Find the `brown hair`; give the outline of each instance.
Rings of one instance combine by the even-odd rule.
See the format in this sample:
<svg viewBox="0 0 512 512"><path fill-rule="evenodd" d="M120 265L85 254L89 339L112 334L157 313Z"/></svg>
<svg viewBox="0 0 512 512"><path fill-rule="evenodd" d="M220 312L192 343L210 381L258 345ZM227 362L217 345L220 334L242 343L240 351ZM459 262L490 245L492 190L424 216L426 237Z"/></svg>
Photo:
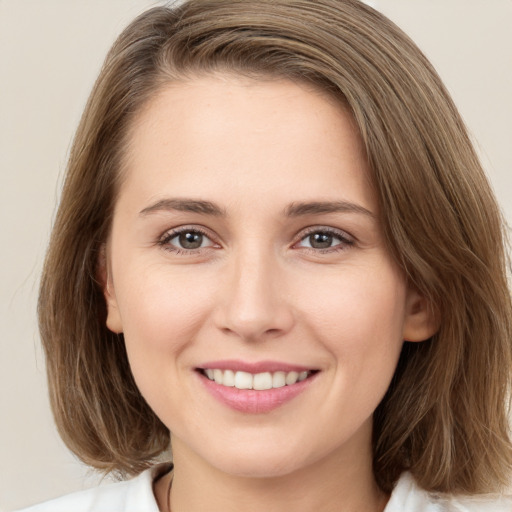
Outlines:
<svg viewBox="0 0 512 512"><path fill-rule="evenodd" d="M390 249L409 280L428 299L440 319L440 331L425 343L405 343L393 381L374 418L374 472L381 489L390 491L402 471L409 470L425 490L473 493L494 491L507 482L512 461L507 410L511 373L511 303L506 278L506 262L501 215L459 115L434 69L410 39L384 16L355 0L190 0L175 8L157 7L142 14L121 34L108 55L81 120L71 152L67 175L44 269L39 302L40 328L46 355L51 401L59 430L67 445L86 463L105 470L138 473L169 445L169 432L142 398L132 378L122 338L105 328L106 308L101 286L95 278L101 249L108 235L120 175L121 159L130 123L148 99L171 80L222 69L253 76L271 76L312 83L350 106L364 142L374 184L381 206L383 227Z"/></svg>

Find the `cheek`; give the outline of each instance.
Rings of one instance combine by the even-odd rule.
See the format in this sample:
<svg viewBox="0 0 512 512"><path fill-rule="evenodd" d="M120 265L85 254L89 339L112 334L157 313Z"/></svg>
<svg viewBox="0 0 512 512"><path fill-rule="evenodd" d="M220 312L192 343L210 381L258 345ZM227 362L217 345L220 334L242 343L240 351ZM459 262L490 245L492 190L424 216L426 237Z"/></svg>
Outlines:
<svg viewBox="0 0 512 512"><path fill-rule="evenodd" d="M174 393L169 394L169 390L178 389L181 384L186 350L193 344L209 313L214 295L207 286L197 286L197 280L185 272L172 273L164 266L148 266L146 270L132 268L120 273L124 280L116 285L116 293L122 318L124 339L131 370L138 388L156 414L164 420L169 410L174 411L181 409L179 397Z"/></svg>
<svg viewBox="0 0 512 512"><path fill-rule="evenodd" d="M402 337L405 314L405 285L392 269L378 267L375 272L366 272L365 275L355 273L351 276L347 275L328 288L326 293L322 293L321 298L312 305L304 304L304 308L309 307L307 315L316 334L336 360L338 365L345 369L340 375L349 375L356 380L363 376L370 381L382 378L386 380L393 374L403 341Z"/></svg>
<svg viewBox="0 0 512 512"><path fill-rule="evenodd" d="M317 293L313 302L310 294L304 294L303 308L311 310L311 316L320 319L325 328L343 332L349 329L355 335L371 331L379 331L383 336L401 333L405 315L405 304L406 296L405 285L402 280L393 269L381 265L369 270L362 268L357 271L343 273L330 279L321 289L321 293Z"/></svg>
<svg viewBox="0 0 512 512"><path fill-rule="evenodd" d="M202 285L198 286L197 277L188 272L170 272L167 267L154 265L142 270L136 268L128 269L120 273L124 280L116 285L116 292L123 325L123 330L128 352L140 354L146 358L179 352L194 336L201 327L212 306L214 295L203 279Z"/></svg>

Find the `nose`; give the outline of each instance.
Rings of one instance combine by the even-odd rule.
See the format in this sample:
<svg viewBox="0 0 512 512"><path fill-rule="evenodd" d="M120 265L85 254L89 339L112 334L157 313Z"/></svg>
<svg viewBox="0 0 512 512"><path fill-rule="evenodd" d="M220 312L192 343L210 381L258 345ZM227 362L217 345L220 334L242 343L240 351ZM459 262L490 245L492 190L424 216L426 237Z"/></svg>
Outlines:
<svg viewBox="0 0 512 512"><path fill-rule="evenodd" d="M247 251L234 257L230 264L230 270L223 277L223 283L217 303L216 318L216 325L224 332L238 337L247 341L251 341L282 336L291 330L295 321L290 297L287 292L285 274L277 263L276 258L262 252Z"/></svg>

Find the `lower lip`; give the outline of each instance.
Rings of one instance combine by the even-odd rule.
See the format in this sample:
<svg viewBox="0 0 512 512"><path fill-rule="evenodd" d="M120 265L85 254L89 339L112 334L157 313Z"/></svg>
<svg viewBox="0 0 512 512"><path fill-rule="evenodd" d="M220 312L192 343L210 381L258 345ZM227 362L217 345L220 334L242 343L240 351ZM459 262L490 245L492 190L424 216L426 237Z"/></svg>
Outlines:
<svg viewBox="0 0 512 512"><path fill-rule="evenodd" d="M292 385L264 390L243 390L233 387L222 386L209 379L203 374L199 373L199 377L210 394L220 402L237 411L254 414L265 413L272 411L287 403L304 391L305 391L316 377L317 373L311 375L306 379Z"/></svg>

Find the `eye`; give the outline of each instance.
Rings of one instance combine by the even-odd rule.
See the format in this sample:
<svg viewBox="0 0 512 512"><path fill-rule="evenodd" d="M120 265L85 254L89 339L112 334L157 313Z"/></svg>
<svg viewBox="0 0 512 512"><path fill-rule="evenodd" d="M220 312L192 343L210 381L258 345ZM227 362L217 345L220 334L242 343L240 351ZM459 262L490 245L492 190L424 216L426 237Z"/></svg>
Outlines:
<svg viewBox="0 0 512 512"><path fill-rule="evenodd" d="M332 234L328 233L319 232L310 235L304 239L302 241L305 246L317 249L324 249L332 247L332 246L336 239Z"/></svg>
<svg viewBox="0 0 512 512"><path fill-rule="evenodd" d="M170 240L169 243L176 245L182 248L190 250L197 249L204 246L205 243L208 239L202 233L187 231L179 234Z"/></svg>
<svg viewBox="0 0 512 512"><path fill-rule="evenodd" d="M183 228L181 229L176 229L166 233L159 242L159 244L168 250L177 252L186 251L195 251L204 248L211 247L215 245L209 236L198 228Z"/></svg>
<svg viewBox="0 0 512 512"><path fill-rule="evenodd" d="M317 250L343 250L348 246L353 245L353 241L349 236L342 232L337 230L324 228L324 229L315 228L302 237L297 246Z"/></svg>

